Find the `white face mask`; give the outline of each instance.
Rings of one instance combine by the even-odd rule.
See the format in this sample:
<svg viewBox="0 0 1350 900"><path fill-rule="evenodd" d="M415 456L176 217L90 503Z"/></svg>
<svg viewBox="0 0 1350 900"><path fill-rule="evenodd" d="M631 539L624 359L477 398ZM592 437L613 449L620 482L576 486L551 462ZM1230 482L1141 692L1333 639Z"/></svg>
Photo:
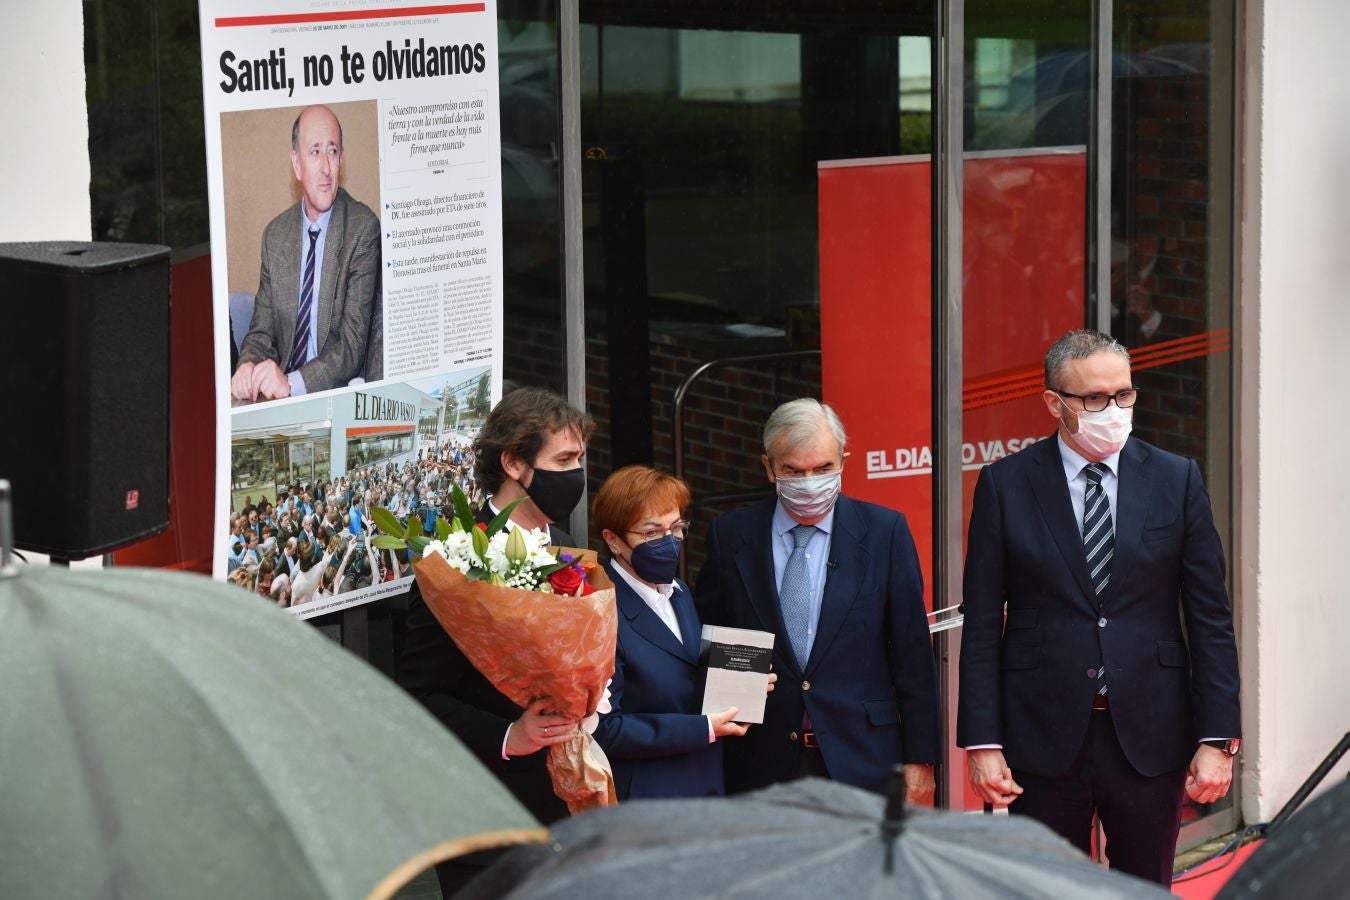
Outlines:
<svg viewBox="0 0 1350 900"><path fill-rule="evenodd" d="M819 475L786 478L777 476L775 483L777 493L785 509L796 518L807 519L823 517L832 510L841 489L842 469Z"/></svg>
<svg viewBox="0 0 1350 900"><path fill-rule="evenodd" d="M1078 431L1072 435L1076 443L1084 449L1093 454L1104 458L1120 450L1124 445L1132 429L1132 408L1122 409L1112 403L1103 410L1094 412L1082 411L1077 412Z"/></svg>

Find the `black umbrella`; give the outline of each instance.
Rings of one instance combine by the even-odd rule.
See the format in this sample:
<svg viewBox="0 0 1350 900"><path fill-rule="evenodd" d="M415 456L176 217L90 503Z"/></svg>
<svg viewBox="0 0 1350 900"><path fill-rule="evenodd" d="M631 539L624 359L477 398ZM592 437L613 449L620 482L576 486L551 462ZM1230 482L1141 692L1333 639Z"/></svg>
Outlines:
<svg viewBox="0 0 1350 900"><path fill-rule="evenodd" d="M1026 819L961 814L903 807L903 783L897 770L889 802L878 795L831 781L807 779L732 798L636 801L582 815L553 826L553 844L513 849L466 888L461 898L679 897L806 898L818 899L882 897L1117 898L1171 896L1157 886L1100 868L1046 827Z"/></svg>
<svg viewBox="0 0 1350 900"><path fill-rule="evenodd" d="M1350 779L1326 791L1285 823L1272 823L1266 839L1216 895L1223 900L1246 900L1250 898L1321 898L1344 897L1350 885Z"/></svg>

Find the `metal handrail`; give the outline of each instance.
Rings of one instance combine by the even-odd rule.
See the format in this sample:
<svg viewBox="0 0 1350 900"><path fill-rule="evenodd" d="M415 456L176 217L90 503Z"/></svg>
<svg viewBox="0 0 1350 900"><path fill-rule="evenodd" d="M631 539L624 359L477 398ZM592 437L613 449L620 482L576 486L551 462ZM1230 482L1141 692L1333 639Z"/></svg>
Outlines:
<svg viewBox="0 0 1350 900"><path fill-rule="evenodd" d="M683 410L686 397L693 384L709 371L719 368L773 361L781 361L819 357L821 353L819 349L784 351L718 359L704 363L687 376L675 391L672 421L672 430L674 446L674 474L679 478L684 479L684 445Z"/></svg>
<svg viewBox="0 0 1350 900"><path fill-rule="evenodd" d="M714 369L736 366L753 366L759 363L819 358L822 353L819 349L788 351L723 358L710 361L701 365L682 381L675 391L672 418L672 429L674 449L674 473L677 478L684 479L684 435L683 414L685 400L694 383ZM698 505L708 506L720 503L755 499L763 493L741 491L704 498ZM679 572L681 579L687 578L687 555L681 554Z"/></svg>

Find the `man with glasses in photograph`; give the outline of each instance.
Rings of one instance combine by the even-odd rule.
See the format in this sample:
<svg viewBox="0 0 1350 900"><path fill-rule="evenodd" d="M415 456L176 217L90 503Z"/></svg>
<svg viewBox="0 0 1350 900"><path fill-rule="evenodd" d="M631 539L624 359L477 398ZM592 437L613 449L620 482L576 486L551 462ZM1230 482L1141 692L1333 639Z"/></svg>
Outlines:
<svg viewBox="0 0 1350 900"><path fill-rule="evenodd" d="M1240 735L1239 676L1224 557L1198 464L1130 437L1135 397L1128 352L1117 341L1094 330L1066 334L1046 353L1044 404L1057 425L1056 435L982 469L975 491L965 563L957 743L966 749L969 781L982 800L1043 822L1088 853L1094 815L1102 822L1111 867L1167 886L1171 881L1183 794L1201 803L1214 803L1228 792Z"/></svg>
<svg viewBox="0 0 1350 900"><path fill-rule="evenodd" d="M766 704L764 722L725 748L726 789L731 794L806 776L824 777L884 794L894 765L903 764L906 802L930 804L934 793L933 765L940 757L941 735L934 660L924 605L922 576L915 546L903 514L840 494L846 442L844 426L830 406L805 397L779 406L765 423L761 461L776 496L717 517L708 531L706 560L697 579L695 599L702 623L774 632L773 669L779 679Z"/></svg>

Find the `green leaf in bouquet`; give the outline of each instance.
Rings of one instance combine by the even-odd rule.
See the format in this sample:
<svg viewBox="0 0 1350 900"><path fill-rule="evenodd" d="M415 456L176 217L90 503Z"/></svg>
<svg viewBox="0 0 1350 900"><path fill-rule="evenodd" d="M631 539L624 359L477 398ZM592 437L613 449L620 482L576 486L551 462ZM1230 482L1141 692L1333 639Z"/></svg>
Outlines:
<svg viewBox="0 0 1350 900"><path fill-rule="evenodd" d="M381 550L390 550L405 549L408 545L404 539L395 535L383 534L374 538L372 543L375 548Z"/></svg>
<svg viewBox="0 0 1350 900"><path fill-rule="evenodd" d="M409 517L405 537L409 540L423 535L423 528L421 520L414 515Z"/></svg>
<svg viewBox="0 0 1350 900"><path fill-rule="evenodd" d="M444 541L453 533L463 531L457 520L448 520L444 518L438 518L435 523L436 534L439 540Z"/></svg>
<svg viewBox="0 0 1350 900"><path fill-rule="evenodd" d="M471 529L473 548L475 554L482 560L486 560L486 557L489 543L488 538L482 529L474 527Z"/></svg>
<svg viewBox="0 0 1350 900"><path fill-rule="evenodd" d="M539 567L535 570L541 578L546 578L550 575L574 564L574 562L566 562L560 561L550 565Z"/></svg>
<svg viewBox="0 0 1350 900"><path fill-rule="evenodd" d="M529 498L519 498L513 501L498 513L488 524L486 530L486 534L490 538L500 532L506 525L514 509Z"/></svg>
<svg viewBox="0 0 1350 900"><path fill-rule="evenodd" d="M506 585L506 580L499 574L495 572L492 572L487 579L490 584L501 586Z"/></svg>
<svg viewBox="0 0 1350 900"><path fill-rule="evenodd" d="M457 483L452 485L452 501L455 512L455 517L463 529L467 531L475 528L475 519L467 497Z"/></svg>
<svg viewBox="0 0 1350 900"><path fill-rule="evenodd" d="M393 513L383 507L374 507L371 511L372 517L378 528L387 535L395 535L401 538L405 535L405 530Z"/></svg>
<svg viewBox="0 0 1350 900"><path fill-rule="evenodd" d="M426 549L433 539L427 536L417 536L409 538L407 542L412 551L419 557L425 555Z"/></svg>

